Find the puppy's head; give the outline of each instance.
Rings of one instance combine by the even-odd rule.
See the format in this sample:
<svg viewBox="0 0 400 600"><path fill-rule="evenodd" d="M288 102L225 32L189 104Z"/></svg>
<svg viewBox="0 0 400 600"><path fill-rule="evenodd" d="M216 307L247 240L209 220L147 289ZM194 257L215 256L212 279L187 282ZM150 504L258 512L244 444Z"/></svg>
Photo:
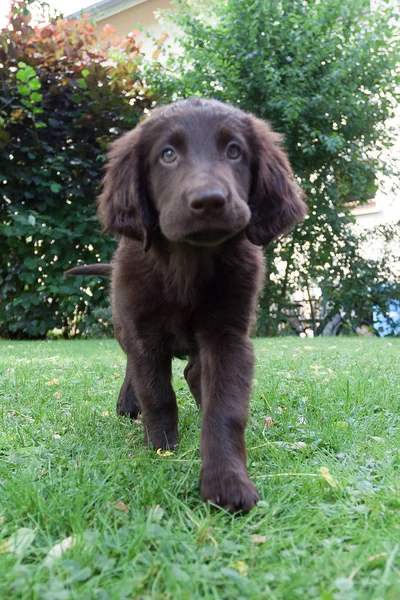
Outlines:
<svg viewBox="0 0 400 600"><path fill-rule="evenodd" d="M113 144L104 182L104 189L99 198L99 212L105 231L144 240L145 250L150 247L153 233L158 229L167 240L202 246L218 245L242 231L246 231L249 240L256 245L266 245L281 233L287 230L302 219L306 210L285 154L279 146L280 136L272 131L266 123L229 106L213 100L191 99L154 110L151 116L134 130L124 135Z"/></svg>

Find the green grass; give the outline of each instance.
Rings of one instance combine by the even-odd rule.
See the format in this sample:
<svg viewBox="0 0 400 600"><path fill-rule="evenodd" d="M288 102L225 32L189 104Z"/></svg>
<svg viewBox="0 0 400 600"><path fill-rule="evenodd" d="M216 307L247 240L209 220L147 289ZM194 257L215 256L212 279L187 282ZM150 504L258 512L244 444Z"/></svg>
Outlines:
<svg viewBox="0 0 400 600"><path fill-rule="evenodd" d="M57 600L72 599L211 599L355 600L400 599L400 340L353 339L290 339L255 340L257 363L247 435L249 473L259 489L262 501L250 514L240 518L212 510L199 500L199 452L200 414L181 376L184 363L176 360L174 382L180 409L180 449L170 456L159 455L142 446L142 426L114 416L115 403L126 361L115 341L0 342L0 598ZM71 547L57 559L48 551L71 535ZM276 424L265 426L264 417L271 416Z"/></svg>

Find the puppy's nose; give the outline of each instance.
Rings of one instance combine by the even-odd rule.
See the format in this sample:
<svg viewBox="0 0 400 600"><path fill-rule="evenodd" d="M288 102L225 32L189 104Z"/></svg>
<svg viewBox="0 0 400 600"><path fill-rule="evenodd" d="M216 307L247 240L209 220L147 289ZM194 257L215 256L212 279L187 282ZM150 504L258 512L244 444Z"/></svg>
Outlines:
<svg viewBox="0 0 400 600"><path fill-rule="evenodd" d="M189 206L194 213L199 216L202 216L214 214L221 212L227 201L226 195L223 191L216 189L206 190L196 191L189 193L188 198Z"/></svg>

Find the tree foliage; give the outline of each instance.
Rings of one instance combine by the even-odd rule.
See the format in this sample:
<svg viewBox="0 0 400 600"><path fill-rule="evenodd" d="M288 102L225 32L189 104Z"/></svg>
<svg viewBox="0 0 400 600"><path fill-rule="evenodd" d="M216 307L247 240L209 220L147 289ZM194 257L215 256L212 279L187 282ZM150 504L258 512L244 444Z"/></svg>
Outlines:
<svg viewBox="0 0 400 600"><path fill-rule="evenodd" d="M54 328L74 334L81 319L88 325L94 320L91 307L107 304L107 291L100 279L85 281L85 290L81 289L82 277L65 281L61 278L64 270L76 264L110 260L115 246L115 240L101 236L95 212L95 199L99 188L105 156L110 140L135 125L151 101L137 71L143 57L134 36L124 39L112 37L114 32L109 26L101 40L95 38L93 25L86 15L76 21L56 18L34 26L26 2L14 2L7 26L0 33L0 336L41 338Z"/></svg>
<svg viewBox="0 0 400 600"><path fill-rule="evenodd" d="M266 119L285 136L285 145L295 172L308 198L309 218L291 234L266 251L267 283L260 300L259 334L274 334L279 330L290 331L296 308L288 298L295 289L309 290L313 285L322 288L325 310L323 317L311 314L311 325L317 334L339 310L352 328L364 322L376 303L385 314L391 297L399 292L390 283L394 275L386 261L363 258L363 239L354 232L351 208L375 196L377 171L390 173L391 166L384 163L384 152L392 145L393 135L387 124L399 100L399 75L400 39L397 15L384 0L374 11L367 0L257 0L248 3L241 0L195 3L180 0L171 16L181 33L178 39L181 51L177 53L175 48L164 65L149 71L153 87L166 101L195 94L220 99Z"/></svg>

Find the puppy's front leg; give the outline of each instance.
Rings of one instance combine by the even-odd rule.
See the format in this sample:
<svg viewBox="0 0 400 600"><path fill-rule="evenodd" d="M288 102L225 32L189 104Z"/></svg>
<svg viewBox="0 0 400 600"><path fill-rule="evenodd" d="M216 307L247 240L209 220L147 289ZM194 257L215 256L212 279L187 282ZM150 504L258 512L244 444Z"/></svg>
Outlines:
<svg viewBox="0 0 400 600"><path fill-rule="evenodd" d="M253 372L254 358L252 345L247 335L233 331L221 331L217 333L204 333L199 337L202 371L201 382L203 417L200 449L202 458L201 481L201 493L204 500L214 503L232 512L240 511L247 512L260 500L257 491L247 474L244 432L247 423L249 398Z"/></svg>
<svg viewBox="0 0 400 600"><path fill-rule="evenodd" d="M143 352L137 351L129 354L128 359L128 365L131 371L129 375L134 387L142 413L145 437L145 443L150 443L157 449L172 449L178 442L178 411L175 394L171 384L171 357L157 352Z"/></svg>

